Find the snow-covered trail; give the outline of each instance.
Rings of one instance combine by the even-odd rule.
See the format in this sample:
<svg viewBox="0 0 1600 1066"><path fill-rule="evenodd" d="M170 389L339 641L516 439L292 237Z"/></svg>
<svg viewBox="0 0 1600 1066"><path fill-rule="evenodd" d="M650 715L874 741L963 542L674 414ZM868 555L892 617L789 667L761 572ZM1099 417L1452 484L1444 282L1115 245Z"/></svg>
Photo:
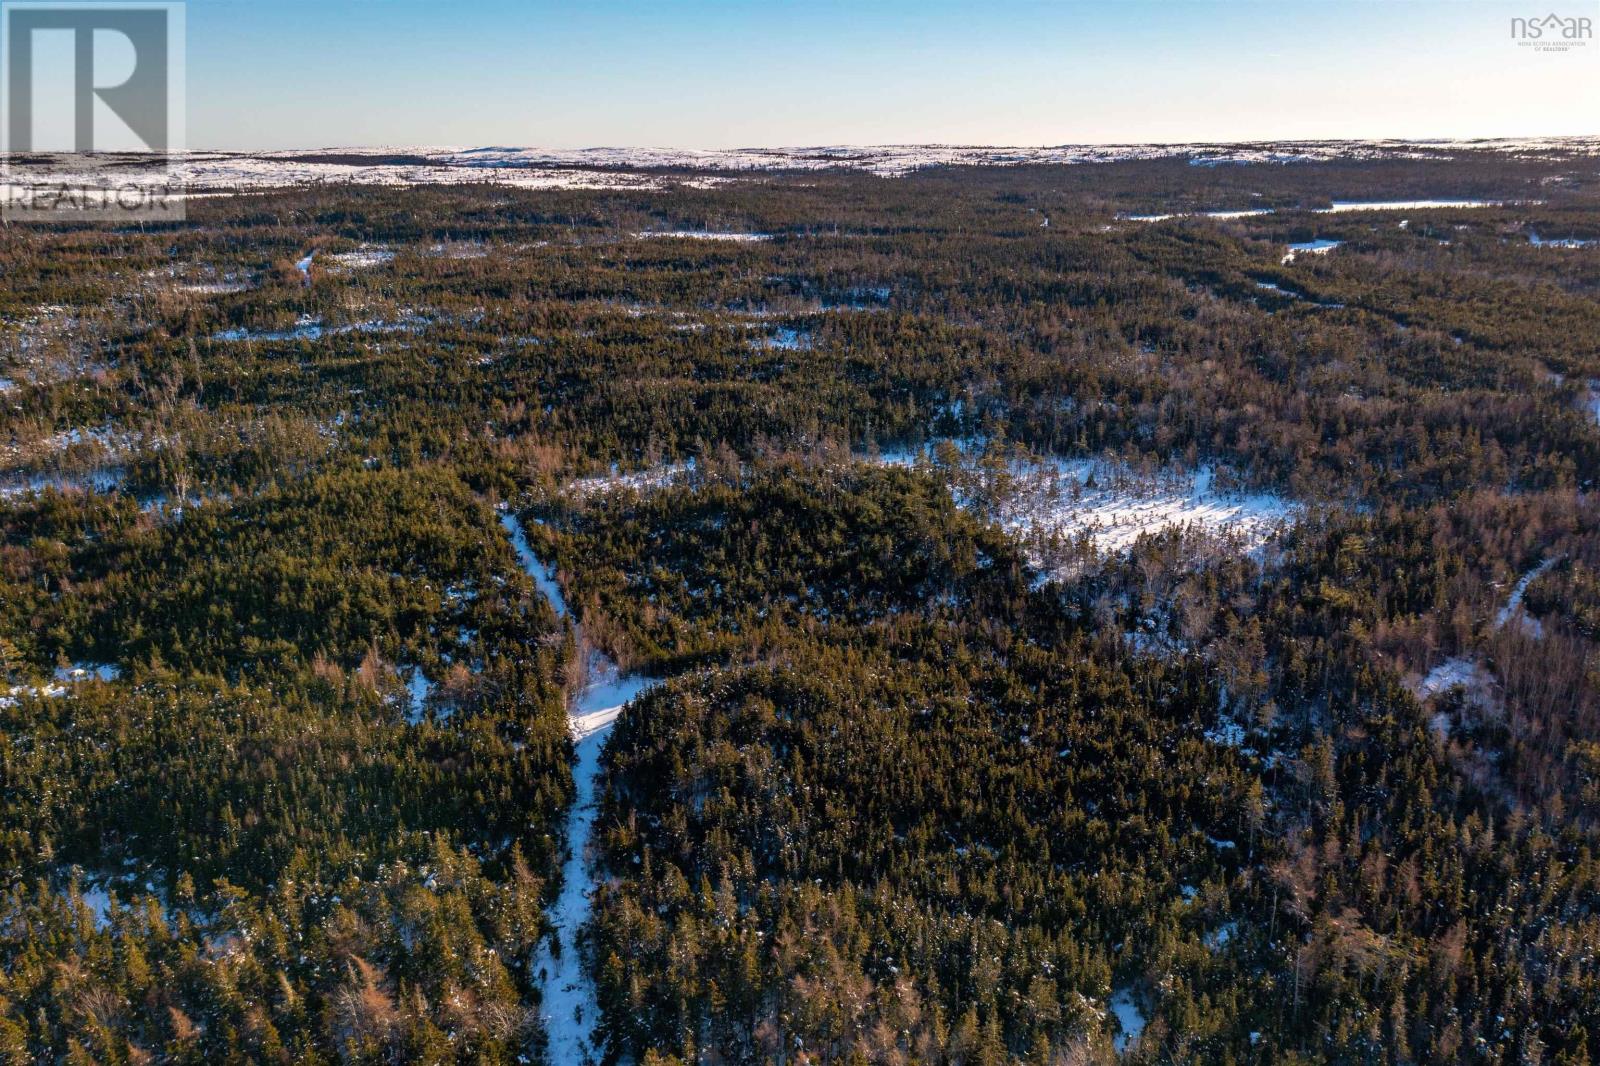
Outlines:
<svg viewBox="0 0 1600 1066"><path fill-rule="evenodd" d="M1536 634L1543 631L1537 621L1523 613L1523 599L1529 586L1558 562L1562 558L1558 555L1553 555L1544 559L1534 568L1522 576L1515 585L1507 603L1498 612L1493 626L1497 630L1502 628L1513 618L1521 616L1525 627Z"/></svg>
<svg viewBox="0 0 1600 1066"><path fill-rule="evenodd" d="M586 682L569 709L569 726L574 739L576 762L573 768L575 792L567 823L568 854L563 866L562 891L549 913L557 950L546 940L534 961L534 970L541 975L543 1001L541 1014L549 1037L549 1061L575 1065L600 1060L594 1041L594 1029L599 1012L592 980L582 965L577 938L590 917L592 881L587 852L598 809L596 791L601 755L607 734L627 702L656 683L658 679L622 673L612 660L595 651L586 665ZM570 616L552 569L535 555L516 516L508 511L500 516L521 565L561 616Z"/></svg>

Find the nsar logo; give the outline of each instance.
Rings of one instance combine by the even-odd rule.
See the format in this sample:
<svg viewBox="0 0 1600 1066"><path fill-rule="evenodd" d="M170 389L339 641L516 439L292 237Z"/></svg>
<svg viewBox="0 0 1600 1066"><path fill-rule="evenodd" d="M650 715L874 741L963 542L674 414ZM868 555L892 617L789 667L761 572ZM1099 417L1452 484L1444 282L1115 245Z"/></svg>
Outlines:
<svg viewBox="0 0 1600 1066"><path fill-rule="evenodd" d="M1552 13L1542 17L1525 18L1521 17L1511 19L1511 37L1518 45L1540 51L1568 51L1585 45L1593 36L1593 20L1586 16L1564 16Z"/></svg>

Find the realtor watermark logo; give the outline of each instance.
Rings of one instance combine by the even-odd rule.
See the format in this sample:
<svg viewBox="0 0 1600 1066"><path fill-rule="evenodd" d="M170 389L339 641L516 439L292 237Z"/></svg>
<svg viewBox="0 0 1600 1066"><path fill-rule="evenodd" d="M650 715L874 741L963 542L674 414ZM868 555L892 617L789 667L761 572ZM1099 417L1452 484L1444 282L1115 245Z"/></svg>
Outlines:
<svg viewBox="0 0 1600 1066"><path fill-rule="evenodd" d="M1567 16L1551 13L1542 17L1518 17L1510 19L1510 36L1518 46L1542 52L1567 52L1586 46L1593 38L1593 18L1586 16Z"/></svg>
<svg viewBox="0 0 1600 1066"><path fill-rule="evenodd" d="M0 164L0 214L8 221L182 219L185 199L173 179L173 166L184 147L184 4L180 2L43 2L39 0L5 0L0 5L0 131L4 164Z"/></svg>

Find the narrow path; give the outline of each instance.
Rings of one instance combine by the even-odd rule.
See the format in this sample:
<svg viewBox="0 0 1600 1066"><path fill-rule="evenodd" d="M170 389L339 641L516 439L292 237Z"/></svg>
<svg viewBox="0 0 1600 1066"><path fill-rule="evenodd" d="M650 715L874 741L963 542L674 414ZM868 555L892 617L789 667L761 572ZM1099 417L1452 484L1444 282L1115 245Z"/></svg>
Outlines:
<svg viewBox="0 0 1600 1066"><path fill-rule="evenodd" d="M549 913L557 950L545 941L534 960L534 971L540 975L543 995L542 1016L549 1038L550 1062L576 1065L600 1059L594 1043L594 1029L599 1013L593 984L580 959L577 938L590 916L593 881L587 853L597 811L596 790L602 750L610 728L627 702L656 683L657 679L621 672L612 660L595 651L586 665L585 685L572 701L568 716L577 758L573 768L575 795L567 820L568 853L562 871L562 891ZM563 618L571 616L552 569L533 553L518 517L506 511L500 517L523 568Z"/></svg>
<svg viewBox="0 0 1600 1066"><path fill-rule="evenodd" d="M1523 599L1529 586L1559 561L1561 557L1556 554L1543 560L1534 568L1520 578L1514 587L1507 603L1498 611L1494 625L1495 630L1503 628L1512 618L1523 615L1524 624L1532 623L1533 629L1540 631L1535 620L1523 614Z"/></svg>

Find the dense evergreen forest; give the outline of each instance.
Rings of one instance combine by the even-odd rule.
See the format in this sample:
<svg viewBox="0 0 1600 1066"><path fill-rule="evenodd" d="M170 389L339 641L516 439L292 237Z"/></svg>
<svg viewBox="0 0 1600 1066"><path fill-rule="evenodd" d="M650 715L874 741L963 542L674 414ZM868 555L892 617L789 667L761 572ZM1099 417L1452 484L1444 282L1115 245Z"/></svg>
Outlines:
<svg viewBox="0 0 1600 1066"><path fill-rule="evenodd" d="M1600 1052L1600 161L1532 151L1197 166L1182 158L1054 167L934 168L891 179L837 171L729 175L714 187L592 191L475 186L317 187L194 199L182 224L9 226L0 241L0 1063L547 1063L553 1053L550 960L575 949L594 996L596 1060L611 1063L1407 1063L1590 1064ZM575 947L554 931L578 796L574 703L600 660L659 682L628 703L603 737L586 865L592 909Z"/></svg>

